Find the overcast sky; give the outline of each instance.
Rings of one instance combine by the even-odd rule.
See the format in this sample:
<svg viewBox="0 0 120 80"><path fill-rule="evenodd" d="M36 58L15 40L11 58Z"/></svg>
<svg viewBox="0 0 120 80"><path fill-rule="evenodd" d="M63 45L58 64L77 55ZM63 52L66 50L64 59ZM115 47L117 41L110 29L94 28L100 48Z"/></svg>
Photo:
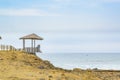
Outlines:
<svg viewBox="0 0 120 80"><path fill-rule="evenodd" d="M108 52L106 53L113 52L120 52L120 0L0 0L0 33L3 38L3 39L0 44L11 44L17 47L21 47L22 45L21 40L20 42L19 37L32 33L35 33L44 38L44 40L42 41L36 41L41 44L42 51L45 53L67 53L98 52Z"/></svg>

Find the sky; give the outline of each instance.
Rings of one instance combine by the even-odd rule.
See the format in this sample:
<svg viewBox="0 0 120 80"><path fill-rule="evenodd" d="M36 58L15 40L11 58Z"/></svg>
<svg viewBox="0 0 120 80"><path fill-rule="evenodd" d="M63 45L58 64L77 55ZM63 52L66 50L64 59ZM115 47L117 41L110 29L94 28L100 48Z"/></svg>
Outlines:
<svg viewBox="0 0 120 80"><path fill-rule="evenodd" d="M41 44L41 48L43 53L102 53L119 53L120 51L120 4L120 0L0 0L0 33L2 37L2 39L0 42L1 44L12 45L16 47L22 47L22 43L23 42L18 39L23 36L28 34L35 33L44 38L44 40L42 41L37 41L38 44ZM30 46L30 41L28 41L26 46Z"/></svg>

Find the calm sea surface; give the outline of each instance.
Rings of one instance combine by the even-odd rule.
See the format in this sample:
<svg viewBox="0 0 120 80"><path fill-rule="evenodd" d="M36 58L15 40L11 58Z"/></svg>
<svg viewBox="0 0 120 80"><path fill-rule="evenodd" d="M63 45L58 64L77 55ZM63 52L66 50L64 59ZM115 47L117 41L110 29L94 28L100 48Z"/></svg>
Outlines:
<svg viewBox="0 0 120 80"><path fill-rule="evenodd" d="M54 54L47 54L43 53L41 54L37 54L39 57L45 60L48 60L57 67L59 67L67 69L79 68L86 69L91 68L91 69L95 68L102 69L111 69L120 70L120 54L118 53L69 53L71 54L66 53L56 54L58 53Z"/></svg>

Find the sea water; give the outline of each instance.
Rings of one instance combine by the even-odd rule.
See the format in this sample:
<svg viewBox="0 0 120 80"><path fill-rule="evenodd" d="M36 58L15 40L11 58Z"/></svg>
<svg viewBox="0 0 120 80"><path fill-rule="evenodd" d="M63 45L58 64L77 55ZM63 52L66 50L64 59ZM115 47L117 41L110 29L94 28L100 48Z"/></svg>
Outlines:
<svg viewBox="0 0 120 80"><path fill-rule="evenodd" d="M37 53L37 56L43 59L44 60L48 60L54 65L57 67L60 67L66 69L80 68L83 69L94 69L92 68L105 69L120 70L120 54L118 53L59 53L53 54L47 53L49 54L45 53L47 54L44 53L40 54L42 53Z"/></svg>

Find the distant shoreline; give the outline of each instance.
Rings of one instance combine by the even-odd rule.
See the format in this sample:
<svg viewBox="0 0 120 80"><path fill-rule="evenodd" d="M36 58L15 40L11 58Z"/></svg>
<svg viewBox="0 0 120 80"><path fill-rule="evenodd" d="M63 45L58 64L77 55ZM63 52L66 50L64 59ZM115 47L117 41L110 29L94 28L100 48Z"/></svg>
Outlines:
<svg viewBox="0 0 120 80"><path fill-rule="evenodd" d="M69 53L71 54L67 53L63 53L59 54L61 53L51 54L44 53L42 54L37 54L37 56L45 60L48 60L53 64L58 67L60 67L66 69L72 69L76 68L85 69L85 70L87 69L91 69L91 70L96 68L102 70L120 70L120 61L119 63L120 58L120 54L116 53L104 54L105 53L101 54L102 53L98 54L93 53L89 54L83 54L85 53L81 54L77 54Z"/></svg>

